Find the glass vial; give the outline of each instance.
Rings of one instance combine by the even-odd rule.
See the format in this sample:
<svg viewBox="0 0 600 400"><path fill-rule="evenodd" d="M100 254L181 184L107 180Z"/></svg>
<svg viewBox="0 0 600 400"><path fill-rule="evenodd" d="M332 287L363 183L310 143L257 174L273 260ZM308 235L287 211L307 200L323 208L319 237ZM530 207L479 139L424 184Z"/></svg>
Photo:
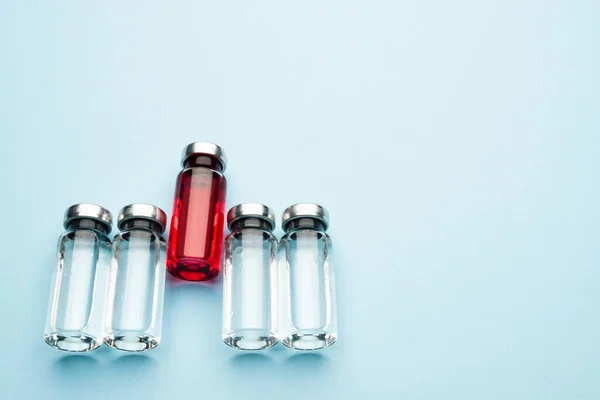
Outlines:
<svg viewBox="0 0 600 400"><path fill-rule="evenodd" d="M185 148L182 155L183 169L178 176L176 185L168 248L167 270L174 276L184 280L197 281L211 280L219 274L221 267L226 189L226 180L223 174L226 164L224 150L215 144L204 142L195 142Z"/></svg>
<svg viewBox="0 0 600 400"><path fill-rule="evenodd" d="M120 350L129 351L142 351L154 348L161 342L162 316L164 303L166 243L162 235L165 229L167 218L165 212L159 208L148 204L131 204L121 209L118 219L118 227L121 231L114 239L107 307L107 335L104 340L107 345Z"/></svg>
<svg viewBox="0 0 600 400"><path fill-rule="evenodd" d="M292 205L283 212L282 227L285 233L280 242L278 253L280 280L281 280L279 301L280 313L280 324L278 335L285 346L298 350L317 350L332 345L337 339L337 321L335 301L334 274L330 260L331 240L326 231L329 224L329 215L326 209L319 205L310 203Z"/></svg>
<svg viewBox="0 0 600 400"><path fill-rule="evenodd" d="M64 218L65 233L61 235L58 241L58 265L53 275L47 319L44 337L47 344L59 350L75 352L84 352L94 350L101 345L104 334L104 308L108 282L111 248L111 241L107 236L112 228L112 217L109 211L102 207L90 204L76 204L66 210Z"/></svg>
<svg viewBox="0 0 600 400"><path fill-rule="evenodd" d="M223 325L222 338L227 345L242 350L261 350L272 346L278 342L275 333L275 272L275 267L277 240L272 233L275 227L275 219L270 209L262 204L244 203L231 208L227 216L228 226L231 232L225 240L225 251Z"/></svg>

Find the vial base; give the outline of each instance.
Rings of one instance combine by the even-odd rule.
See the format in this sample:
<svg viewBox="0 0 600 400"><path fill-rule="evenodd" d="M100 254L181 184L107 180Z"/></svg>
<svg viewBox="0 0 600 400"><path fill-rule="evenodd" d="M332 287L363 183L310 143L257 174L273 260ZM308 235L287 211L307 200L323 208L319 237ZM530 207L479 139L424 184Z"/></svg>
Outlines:
<svg viewBox="0 0 600 400"><path fill-rule="evenodd" d="M217 277L220 272L219 268L215 268L206 262L205 261L191 258L187 259L182 258L175 261L167 261L167 269L170 274L180 279L191 281L204 281L211 280Z"/></svg>
<svg viewBox="0 0 600 400"><path fill-rule="evenodd" d="M142 334L138 335L134 333L128 333L126 334L121 334L111 335L104 339L104 342L111 347L119 350L131 352L137 352L150 350L158 346L160 342L160 340L149 335Z"/></svg>
<svg viewBox="0 0 600 400"><path fill-rule="evenodd" d="M305 330L307 331L298 331L283 339L282 342L287 347L297 350L304 350L306 351L323 349L335 343L337 337L325 331Z"/></svg>
<svg viewBox="0 0 600 400"><path fill-rule="evenodd" d="M44 338L46 343L52 347L62 351L75 352L88 352L97 349L102 344L102 340L88 334L80 332L56 332L58 333L47 334Z"/></svg>
<svg viewBox="0 0 600 400"><path fill-rule="evenodd" d="M273 346L279 341L272 333L267 330L253 329L244 329L235 331L223 336L223 341L229 346L241 350L252 351L263 350Z"/></svg>

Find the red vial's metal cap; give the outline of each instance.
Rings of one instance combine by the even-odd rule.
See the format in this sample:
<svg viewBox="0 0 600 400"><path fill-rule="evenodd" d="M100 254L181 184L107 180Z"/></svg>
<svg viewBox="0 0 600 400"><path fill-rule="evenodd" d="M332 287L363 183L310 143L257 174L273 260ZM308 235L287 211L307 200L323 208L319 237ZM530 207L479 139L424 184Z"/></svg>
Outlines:
<svg viewBox="0 0 600 400"><path fill-rule="evenodd" d="M181 162L183 165L187 159L192 156L197 155L206 155L214 158L218 160L222 165L224 171L226 167L226 156L224 150L219 146L213 143L207 142L193 142L185 147L182 153Z"/></svg>

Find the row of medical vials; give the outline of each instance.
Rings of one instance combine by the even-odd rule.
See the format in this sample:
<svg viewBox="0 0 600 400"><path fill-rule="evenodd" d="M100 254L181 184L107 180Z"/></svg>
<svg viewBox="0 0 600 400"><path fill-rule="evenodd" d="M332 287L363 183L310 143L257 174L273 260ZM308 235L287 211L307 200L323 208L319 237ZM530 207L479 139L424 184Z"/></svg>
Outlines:
<svg viewBox="0 0 600 400"><path fill-rule="evenodd" d="M160 208L147 204L132 204L123 208L118 215L117 226L120 231L111 242L112 216L106 208L90 204L77 204L67 209L64 219L65 232L58 241L58 265L54 274L44 340L51 346L64 351L83 352L94 350L102 344L124 351L142 351L154 348L161 342L161 332L166 270L179 279L194 281L208 281L218 276L221 269L225 215L226 180L224 174L226 162L223 150L215 144L197 141L185 147L182 157L183 168L177 179L168 243L162 238L167 225L167 215ZM279 242L273 234L276 223L272 210L263 204L245 203L230 208L226 219L230 233L225 240L222 340L229 346L243 350L262 350L281 342L288 347L299 350L318 350L333 344L337 337L334 279L330 258L331 241L327 233L329 214L325 208L313 203L296 204L287 208L282 215L282 228L285 233Z"/></svg>

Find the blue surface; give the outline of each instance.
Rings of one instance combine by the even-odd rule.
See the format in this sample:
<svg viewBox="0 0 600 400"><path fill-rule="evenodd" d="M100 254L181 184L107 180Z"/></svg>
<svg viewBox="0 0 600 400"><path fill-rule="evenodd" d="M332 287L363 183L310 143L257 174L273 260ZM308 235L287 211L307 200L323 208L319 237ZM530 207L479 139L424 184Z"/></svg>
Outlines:
<svg viewBox="0 0 600 400"><path fill-rule="evenodd" d="M26 0L0 3L0 152L3 276L0 280L0 399L188 399L600 399L600 255L600 190L598 178L600 143L600 3L596 1L338 1L294 3L277 1L217 2L55 2ZM42 339L49 287L63 210L75 202L95 202L116 211L128 202L152 202L170 211L181 148L194 140L215 141L228 151L229 206L242 201L266 202L279 212L298 200L320 202L330 209L337 264L340 340L335 346L319 354L297 354L280 347L260 354L241 355L221 343L221 280L212 285L168 282L163 345L145 355L124 355L104 348L88 356L67 356L48 347Z"/></svg>

